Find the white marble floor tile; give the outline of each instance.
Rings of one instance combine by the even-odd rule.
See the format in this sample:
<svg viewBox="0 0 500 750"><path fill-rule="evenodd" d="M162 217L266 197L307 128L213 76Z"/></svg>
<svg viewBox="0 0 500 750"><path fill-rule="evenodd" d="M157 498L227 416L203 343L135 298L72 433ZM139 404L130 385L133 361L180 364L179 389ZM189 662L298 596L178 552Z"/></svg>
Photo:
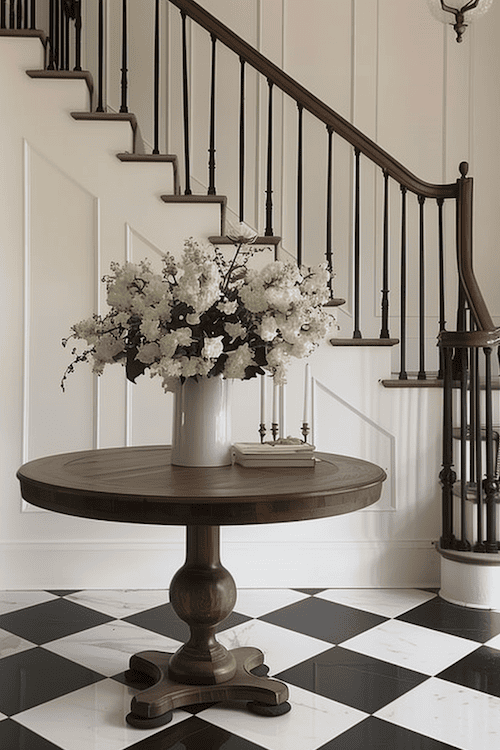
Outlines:
<svg viewBox="0 0 500 750"><path fill-rule="evenodd" d="M45 591L0 591L0 615L5 614L31 606L53 600L58 598L58 597Z"/></svg>
<svg viewBox="0 0 500 750"><path fill-rule="evenodd" d="M435 675L479 647L477 642L440 632L431 630L409 623L393 620L389 620L342 643L342 647L388 662L429 675Z"/></svg>
<svg viewBox="0 0 500 750"><path fill-rule="evenodd" d="M333 647L333 644L285 629L272 624L256 620L252 620L241 624L233 628L223 631L217 635L218 641L228 649L246 646L256 646L265 654L265 662L270 670L270 674L275 674L285 669Z"/></svg>
<svg viewBox="0 0 500 750"><path fill-rule="evenodd" d="M232 708L229 703L199 713L200 718L226 730L234 733L268 750L315 750L366 718L368 714L294 686L290 686L290 701L292 708L290 712L280 717L260 717L240 708Z"/></svg>
<svg viewBox="0 0 500 750"><path fill-rule="evenodd" d="M0 715L0 721L1 721L8 718L7 716L2 714L1 712Z"/></svg>
<svg viewBox="0 0 500 750"><path fill-rule="evenodd" d="M248 616L256 618L268 613L302 600L308 598L308 595L288 589L238 589L235 611Z"/></svg>
<svg viewBox="0 0 500 750"><path fill-rule="evenodd" d="M52 652L72 660L97 672L106 676L112 676L128 669L129 658L132 654L147 650L156 650L170 652L174 652L181 646L180 642L126 622L117 620L44 644L44 648Z"/></svg>
<svg viewBox="0 0 500 750"><path fill-rule="evenodd" d="M500 634L487 641L484 645L500 650Z"/></svg>
<svg viewBox="0 0 500 750"><path fill-rule="evenodd" d="M35 647L36 645L16 635L2 629L0 629L0 659Z"/></svg>
<svg viewBox="0 0 500 750"><path fill-rule="evenodd" d="M122 750L157 732L162 731L163 727L147 730L143 729L139 730L126 724L125 717L130 710L130 700L136 692L112 680L104 680L98 683L73 692L15 715L16 721L66 750ZM191 716L181 710L175 710L169 727Z"/></svg>
<svg viewBox="0 0 500 750"><path fill-rule="evenodd" d="M317 594L316 597L387 617L396 617L435 597L434 593L410 589L329 589Z"/></svg>
<svg viewBox="0 0 500 750"><path fill-rule="evenodd" d="M168 589L156 590L84 590L68 595L64 598L116 618L123 618L137 613L169 602L169 594Z"/></svg>
<svg viewBox="0 0 500 750"><path fill-rule="evenodd" d="M431 678L378 711L375 716L463 750L497 750L500 746L500 698L436 678Z"/></svg>

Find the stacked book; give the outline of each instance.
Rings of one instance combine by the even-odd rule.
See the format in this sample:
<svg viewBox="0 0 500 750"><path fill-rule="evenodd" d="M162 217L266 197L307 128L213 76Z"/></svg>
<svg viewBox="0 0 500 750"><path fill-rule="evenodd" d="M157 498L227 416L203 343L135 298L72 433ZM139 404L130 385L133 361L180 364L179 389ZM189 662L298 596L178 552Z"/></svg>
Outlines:
<svg viewBox="0 0 500 750"><path fill-rule="evenodd" d="M314 467L315 463L314 452L314 446L307 443L299 442L295 444L287 444L276 442L267 442L265 443L234 443L233 448L234 462L248 468L255 468L272 467L270 468Z"/></svg>

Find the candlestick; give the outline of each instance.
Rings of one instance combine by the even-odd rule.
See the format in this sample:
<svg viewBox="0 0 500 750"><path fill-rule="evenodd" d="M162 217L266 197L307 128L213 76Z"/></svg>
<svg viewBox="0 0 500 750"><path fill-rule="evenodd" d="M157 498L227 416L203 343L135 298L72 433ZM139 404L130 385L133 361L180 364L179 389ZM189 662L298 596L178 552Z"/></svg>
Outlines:
<svg viewBox="0 0 500 750"><path fill-rule="evenodd" d="M309 411L310 389L310 366L308 362L305 367L304 382L304 395L303 418L303 423L309 423Z"/></svg>
<svg viewBox="0 0 500 750"><path fill-rule="evenodd" d="M286 422L285 415L286 407L285 388L285 384L279 386L279 434L280 438L286 438Z"/></svg>
<svg viewBox="0 0 500 750"><path fill-rule="evenodd" d="M260 402L260 418L261 426L265 425L266 419L266 376L261 374Z"/></svg>
<svg viewBox="0 0 500 750"><path fill-rule="evenodd" d="M260 423L259 430L260 438L260 442L263 443L264 441L265 435L267 431L266 428L265 423Z"/></svg>
<svg viewBox="0 0 500 750"><path fill-rule="evenodd" d="M273 378L273 391L272 414L272 424L278 424L278 386L275 380Z"/></svg>

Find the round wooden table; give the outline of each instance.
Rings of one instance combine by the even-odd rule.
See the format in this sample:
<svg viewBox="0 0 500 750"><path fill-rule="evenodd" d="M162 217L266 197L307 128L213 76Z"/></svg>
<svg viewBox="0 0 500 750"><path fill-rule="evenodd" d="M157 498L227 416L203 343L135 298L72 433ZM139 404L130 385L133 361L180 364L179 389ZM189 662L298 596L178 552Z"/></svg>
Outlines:
<svg viewBox="0 0 500 750"><path fill-rule="evenodd" d="M168 445L93 450L49 456L25 463L18 472L23 498L33 505L61 513L101 520L150 524L187 526L186 561L170 582L170 597L174 610L190 627L190 639L174 655L149 650L132 656L127 677L132 684L149 679L149 686L133 698L127 722L134 726L149 728L169 723L173 709L192 704L233 700L249 701L248 708L255 713L274 716L290 711L287 685L267 677L263 654L258 648L248 647L226 650L215 638L216 627L231 613L236 601L236 588L233 578L220 562L220 526L295 521L345 514L371 505L379 499L386 474L379 466L355 458L323 453L315 454L318 460L314 468L244 468L238 465L210 468L172 467Z"/></svg>

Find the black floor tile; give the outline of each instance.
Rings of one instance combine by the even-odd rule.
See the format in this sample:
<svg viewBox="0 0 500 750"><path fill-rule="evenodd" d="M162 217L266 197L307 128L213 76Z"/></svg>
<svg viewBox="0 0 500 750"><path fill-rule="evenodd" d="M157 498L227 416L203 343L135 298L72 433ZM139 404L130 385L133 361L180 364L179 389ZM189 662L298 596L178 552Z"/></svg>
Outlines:
<svg viewBox="0 0 500 750"><path fill-rule="evenodd" d="M457 750L456 746L452 746L381 720L375 717L369 717L341 735L322 746L319 750Z"/></svg>
<svg viewBox="0 0 500 750"><path fill-rule="evenodd" d="M70 595L76 593L77 593L81 590L48 590L48 593L50 593L56 596L60 596L61 597Z"/></svg>
<svg viewBox="0 0 500 750"><path fill-rule="evenodd" d="M500 651L486 646L481 647L446 669L437 676L448 681L480 691L500 698Z"/></svg>
<svg viewBox="0 0 500 750"><path fill-rule="evenodd" d="M395 619L418 625L482 643L487 641L500 633L500 613L490 611L467 608L452 604L440 598L435 598L399 616Z"/></svg>
<svg viewBox="0 0 500 750"><path fill-rule="evenodd" d="M188 626L178 617L170 603L168 603L130 616L122 619L133 624L179 641L185 642L189 639L190 633ZM217 629L217 632L230 628L252 619L234 611L227 619L223 621Z"/></svg>
<svg viewBox="0 0 500 750"><path fill-rule="evenodd" d="M428 676L339 647L335 647L273 676L286 682L368 713L373 713L426 680Z"/></svg>
<svg viewBox="0 0 500 750"><path fill-rule="evenodd" d="M0 659L0 712L10 716L104 679L100 674L41 648L35 648Z"/></svg>
<svg viewBox="0 0 500 750"><path fill-rule="evenodd" d="M247 740L208 723L195 716L164 730L129 747L129 750L262 750L261 746L255 744Z"/></svg>
<svg viewBox="0 0 500 750"><path fill-rule="evenodd" d="M88 608L63 599L56 599L51 601L7 613L0 616L0 627L19 636L39 645L114 620L113 618Z"/></svg>
<svg viewBox="0 0 500 750"><path fill-rule="evenodd" d="M296 588L291 590L295 591L313 596L318 593L325 591L327 589L321 588Z"/></svg>
<svg viewBox="0 0 500 750"><path fill-rule="evenodd" d="M8 719L0 722L0 747L3 750L61 750L60 746L55 744L32 732L28 729L18 724L14 720Z"/></svg>
<svg viewBox="0 0 500 750"><path fill-rule="evenodd" d="M387 618L324 600L311 597L265 615L258 619L304 634L333 643L340 643L384 622L389 618Z"/></svg>

